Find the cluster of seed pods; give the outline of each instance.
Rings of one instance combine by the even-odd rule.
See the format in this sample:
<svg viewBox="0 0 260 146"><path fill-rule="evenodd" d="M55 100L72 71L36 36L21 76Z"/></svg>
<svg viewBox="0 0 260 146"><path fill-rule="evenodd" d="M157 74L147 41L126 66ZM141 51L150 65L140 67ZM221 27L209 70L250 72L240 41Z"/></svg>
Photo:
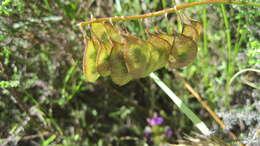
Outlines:
<svg viewBox="0 0 260 146"><path fill-rule="evenodd" d="M91 37L87 39L87 43L85 48L83 62L83 72L89 82L94 82L101 76L105 77L110 76L113 82L120 86L125 84L134 79L142 78L148 76L152 72L157 70L167 65L171 67L182 67L192 62L196 56L197 52L197 44L198 38L202 31L202 25L198 21L190 20L188 25L184 23L182 33L178 33L170 35L168 34L149 34L147 39L145 40L133 35L126 33L124 33L110 23L95 23L91 24Z"/></svg>

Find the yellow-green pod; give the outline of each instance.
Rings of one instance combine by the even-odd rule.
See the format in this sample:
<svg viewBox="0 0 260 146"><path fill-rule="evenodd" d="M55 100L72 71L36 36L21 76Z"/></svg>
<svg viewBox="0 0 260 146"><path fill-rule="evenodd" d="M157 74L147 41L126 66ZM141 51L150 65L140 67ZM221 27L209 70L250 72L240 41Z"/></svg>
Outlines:
<svg viewBox="0 0 260 146"><path fill-rule="evenodd" d="M96 65L95 61L96 63L97 50L94 45L94 41L90 39L87 41L87 45L84 51L83 64L83 72L87 80L87 81L91 82L95 82L98 78L100 76L96 69Z"/></svg>
<svg viewBox="0 0 260 146"><path fill-rule="evenodd" d="M193 20L192 19L191 23L197 31L199 36L200 34L201 36L202 30L203 32L203 27L201 23L199 21Z"/></svg>
<svg viewBox="0 0 260 146"><path fill-rule="evenodd" d="M124 56L122 51L124 51L121 49L125 46L123 44L115 42L113 42L113 47L112 52L110 57L111 71L111 75L112 81L118 85L122 86L123 85L129 82L132 78L130 74L129 75L128 70L125 63Z"/></svg>
<svg viewBox="0 0 260 146"><path fill-rule="evenodd" d="M165 66L168 60L168 59L170 52L171 47L169 43L165 40L159 37L157 36L159 35L150 35L147 41L152 44L151 55L149 63L149 73L161 68Z"/></svg>
<svg viewBox="0 0 260 146"><path fill-rule="evenodd" d="M100 40L97 44L98 48L98 51L96 61L97 72L102 76L105 76L103 77L110 75L111 71L111 66L109 61L111 53L112 48L112 44L109 42L101 42Z"/></svg>
<svg viewBox="0 0 260 146"><path fill-rule="evenodd" d="M126 64L128 71L132 76L135 79L139 78L144 77L147 75L148 67L149 67L150 55L151 44L147 43L147 41L145 41L137 37L130 35L124 35L124 47L123 51Z"/></svg>
<svg viewBox="0 0 260 146"><path fill-rule="evenodd" d="M108 23L106 23L105 26L107 34L111 40L117 42L122 43L123 41L123 37L122 37L118 28L116 30L114 26Z"/></svg>
<svg viewBox="0 0 260 146"><path fill-rule="evenodd" d="M176 63L176 59L173 54L177 54L177 51L175 47L173 47L174 43L174 42L176 35L161 34L158 35L158 36L163 39L167 41L170 45L171 47L170 52L168 58L168 60L169 64L168 64L170 68L173 67L173 64Z"/></svg>
<svg viewBox="0 0 260 146"><path fill-rule="evenodd" d="M196 42L197 41L199 36L197 31L193 25L187 25L185 24L182 31L182 34L188 37L189 37Z"/></svg>
<svg viewBox="0 0 260 146"><path fill-rule="evenodd" d="M174 57L174 62L171 62L171 65L174 67L182 67L187 65L192 62L195 58L197 53L197 44L189 37L185 36L181 34L177 34L174 41L173 46L177 51L177 53L172 54Z"/></svg>
<svg viewBox="0 0 260 146"><path fill-rule="evenodd" d="M174 35L162 34L158 34L157 37L159 37L165 40L172 46L172 45L174 41L175 36Z"/></svg>
<svg viewBox="0 0 260 146"><path fill-rule="evenodd" d="M110 41L108 35L107 37L107 32L106 28L105 23L95 23L91 24L91 29L92 37L95 37L97 40L101 41L106 42Z"/></svg>

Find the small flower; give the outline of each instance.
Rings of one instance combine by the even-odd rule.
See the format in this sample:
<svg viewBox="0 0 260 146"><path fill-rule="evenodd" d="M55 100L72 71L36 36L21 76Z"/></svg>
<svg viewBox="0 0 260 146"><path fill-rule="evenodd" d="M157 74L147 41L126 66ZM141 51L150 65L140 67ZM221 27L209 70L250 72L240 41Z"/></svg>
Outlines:
<svg viewBox="0 0 260 146"><path fill-rule="evenodd" d="M151 125L153 126L154 125L159 125L163 123L164 119L163 118L158 116L157 113L154 113L153 118L147 118L147 122Z"/></svg>
<svg viewBox="0 0 260 146"><path fill-rule="evenodd" d="M173 133L174 132L170 129L167 129L165 132L165 133L167 136L171 136Z"/></svg>
<svg viewBox="0 0 260 146"><path fill-rule="evenodd" d="M151 118L153 119L149 118L147 120L150 125L159 125L163 123L164 119L161 117L157 117L155 118Z"/></svg>

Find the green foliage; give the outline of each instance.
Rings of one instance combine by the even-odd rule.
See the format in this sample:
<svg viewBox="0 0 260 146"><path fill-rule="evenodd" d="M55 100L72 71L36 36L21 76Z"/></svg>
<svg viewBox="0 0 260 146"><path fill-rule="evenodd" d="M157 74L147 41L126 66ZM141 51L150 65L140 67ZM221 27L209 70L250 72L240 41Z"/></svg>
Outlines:
<svg viewBox="0 0 260 146"><path fill-rule="evenodd" d="M0 9L0 15L4 15L11 16L9 15L17 13L24 9L24 3L22 1L16 0L4 0L1 2Z"/></svg>
<svg viewBox="0 0 260 146"><path fill-rule="evenodd" d="M249 45L248 43L249 48L247 54L245 55L247 55L249 60L248 63L249 66L256 66L260 64L259 55L260 57L260 52L259 50L260 46L260 42L258 40L251 38L252 40L251 39Z"/></svg>
<svg viewBox="0 0 260 146"><path fill-rule="evenodd" d="M19 82L17 81L0 81L0 87L3 88L9 88L12 87L10 88L17 87L19 86Z"/></svg>

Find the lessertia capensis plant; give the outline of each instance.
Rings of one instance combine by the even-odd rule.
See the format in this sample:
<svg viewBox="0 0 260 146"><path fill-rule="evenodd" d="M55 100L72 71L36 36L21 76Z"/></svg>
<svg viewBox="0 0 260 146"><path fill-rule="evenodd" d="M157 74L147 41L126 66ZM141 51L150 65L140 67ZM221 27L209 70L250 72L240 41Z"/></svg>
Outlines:
<svg viewBox="0 0 260 146"><path fill-rule="evenodd" d="M115 83L119 85L123 85L134 79L145 77L149 75L164 91L180 109L188 117L192 120L195 125L203 134L207 135L211 134L209 130L206 126L188 107L184 105L182 101L152 72L167 65L170 67L181 67L190 63L195 58L197 51L197 39L201 32L202 28L201 24L196 21L190 20L185 24L181 33L171 35L165 34L155 34L149 35L148 40L143 40L127 33L125 34L121 31L110 24L105 22L121 21L142 19L177 12L182 9L200 5L215 4L232 4L246 6L251 6L260 7L260 3L255 3L233 0L207 0L205 1L193 2L174 6L174 7L146 14L133 16L118 16L103 18L94 18L88 21L82 22L78 24L84 36L85 45L86 45L84 54L83 65L83 71L88 81L94 82L101 76L110 76ZM83 30L83 26L89 24L91 25L91 37L88 37ZM231 138L236 139L236 136Z"/></svg>

